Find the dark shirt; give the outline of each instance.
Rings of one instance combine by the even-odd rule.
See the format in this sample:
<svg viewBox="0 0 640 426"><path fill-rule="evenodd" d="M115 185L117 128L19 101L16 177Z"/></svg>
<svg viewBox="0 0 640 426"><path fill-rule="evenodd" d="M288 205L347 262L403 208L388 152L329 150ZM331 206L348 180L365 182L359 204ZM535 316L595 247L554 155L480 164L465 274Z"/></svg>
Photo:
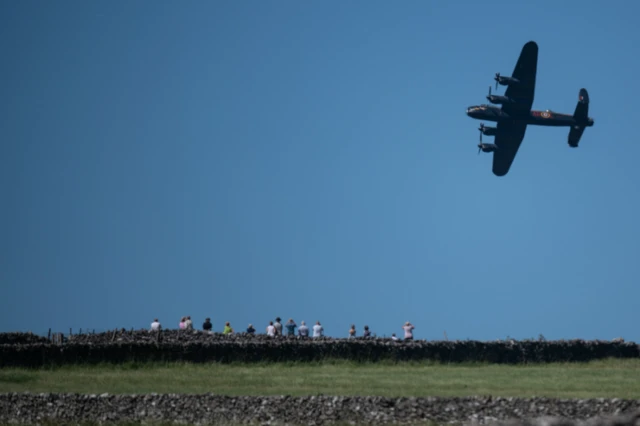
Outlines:
<svg viewBox="0 0 640 426"><path fill-rule="evenodd" d="M290 335L294 335L295 333L295 328L298 326L293 322L287 322L285 325L286 330L287 328L287 334Z"/></svg>
<svg viewBox="0 0 640 426"><path fill-rule="evenodd" d="M212 328L212 324L211 322L207 322L205 321L202 326L203 330L208 331L210 331Z"/></svg>
<svg viewBox="0 0 640 426"><path fill-rule="evenodd" d="M246 331L247 333L251 334L255 333L255 328L251 327L248 327Z"/></svg>

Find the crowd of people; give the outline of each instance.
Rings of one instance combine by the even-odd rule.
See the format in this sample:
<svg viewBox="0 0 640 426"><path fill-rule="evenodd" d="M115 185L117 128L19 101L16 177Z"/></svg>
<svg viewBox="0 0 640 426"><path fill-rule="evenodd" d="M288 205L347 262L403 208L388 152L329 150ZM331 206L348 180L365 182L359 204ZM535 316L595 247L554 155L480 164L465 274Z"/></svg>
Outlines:
<svg viewBox="0 0 640 426"><path fill-rule="evenodd" d="M279 316L274 321L270 321L264 332L269 336L274 337L279 335L309 337L311 332L311 337L320 337L324 336L324 329L319 320L310 328L306 325L305 321L300 321L300 326L291 318L283 325ZM182 330L195 330L190 316L181 317L178 328ZM413 335L414 325L407 321L402 327L404 334L404 340L413 340ZM202 326L202 330L211 333L213 328L210 318L206 318ZM151 324L151 331L158 331L162 330L162 326L157 318ZM235 332L230 323L226 321L222 334L230 334ZM353 338L357 337L356 327L353 323L348 331L348 337ZM368 325L365 325L363 330L362 337L368 338L373 337ZM252 324L249 324L245 331L247 334L255 334L256 330ZM391 337L392 340L400 340L394 332Z"/></svg>

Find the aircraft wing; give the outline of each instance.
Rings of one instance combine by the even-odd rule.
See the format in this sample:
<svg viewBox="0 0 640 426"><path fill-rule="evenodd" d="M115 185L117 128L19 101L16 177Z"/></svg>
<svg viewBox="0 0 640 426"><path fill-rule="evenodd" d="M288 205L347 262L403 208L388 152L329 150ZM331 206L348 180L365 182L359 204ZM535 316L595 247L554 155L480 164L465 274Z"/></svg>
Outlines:
<svg viewBox="0 0 640 426"><path fill-rule="evenodd" d="M526 129L526 123L521 121L507 121L505 122L499 122L497 126L497 130L494 141L497 146L497 150L493 154L493 164L492 171L497 176L503 176L507 174L516 155L520 145L524 137Z"/></svg>
<svg viewBox="0 0 640 426"><path fill-rule="evenodd" d="M533 104L537 70L538 48L536 42L530 41L524 45L514 70L511 76L519 81L519 83L508 86L505 93L506 96L516 101L516 103L504 104L502 110L513 116L520 114L528 114Z"/></svg>

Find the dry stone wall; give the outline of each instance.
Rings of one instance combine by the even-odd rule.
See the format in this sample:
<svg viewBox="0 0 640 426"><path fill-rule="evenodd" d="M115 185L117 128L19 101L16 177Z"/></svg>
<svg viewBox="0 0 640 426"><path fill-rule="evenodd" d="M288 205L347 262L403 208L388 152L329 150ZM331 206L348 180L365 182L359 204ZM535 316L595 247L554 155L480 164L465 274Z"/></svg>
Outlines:
<svg viewBox="0 0 640 426"><path fill-rule="evenodd" d="M256 396L233 397L208 394L200 395L109 395L45 394L0 394L0 422L9 423L35 424L50 421L58 423L81 422L164 422L202 424L246 423L323 425L339 422L365 424L432 422L443 423L501 423L512 426L529 426L578 425L580 420L590 419L589 425L635 426L640 408L640 401L615 399L569 400L558 400L546 398L503 398L481 397L451 398L404 398L315 396L301 397L279 396L262 397ZM597 417L619 415L614 419L602 419Z"/></svg>
<svg viewBox="0 0 640 426"><path fill-rule="evenodd" d="M333 359L342 359L360 362L386 360L395 362L412 361L510 363L582 362L607 358L639 358L640 346L633 342L569 340L565 341L526 340L522 341L508 340L487 342L473 341L395 341L383 338L366 339L362 338L350 339L283 337L253 336L242 333L227 335L197 331L186 331L169 330L158 332L120 330L106 333L70 336L63 344L36 343L0 344L0 367L15 366L34 367L65 364L143 362L155 361L164 362L272 362L295 361L303 362Z"/></svg>
<svg viewBox="0 0 640 426"><path fill-rule="evenodd" d="M19 332L11 332L7 333L0 333L0 344L14 344L12 345L21 344L44 343L48 342L47 338L37 335L31 333Z"/></svg>

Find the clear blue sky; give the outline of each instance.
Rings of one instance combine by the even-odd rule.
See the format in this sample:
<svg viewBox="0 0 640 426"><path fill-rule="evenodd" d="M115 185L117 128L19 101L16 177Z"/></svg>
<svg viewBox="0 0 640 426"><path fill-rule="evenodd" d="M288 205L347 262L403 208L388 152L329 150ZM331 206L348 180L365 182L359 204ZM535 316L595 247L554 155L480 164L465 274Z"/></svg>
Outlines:
<svg viewBox="0 0 640 426"><path fill-rule="evenodd" d="M0 214L0 331L146 327L157 316L165 327L177 327L180 316L191 315L198 326L209 315L219 332L226 320L240 330L251 322L261 331L276 316L323 323L329 336L346 336L351 323L388 336L408 320L416 324L416 337L485 340L530 337L640 340L638 321L640 232L638 96L640 92L639 2L596 2L404 1L103 2L6 0L0 3L0 188L2 199ZM567 129L530 127L509 174L501 179L491 174L491 154L477 155L478 121L465 116L466 107L484 102L495 71L510 76L523 44L534 39L540 47L534 108L573 113L581 86L589 90L595 126L586 130L578 150L567 147Z"/></svg>

